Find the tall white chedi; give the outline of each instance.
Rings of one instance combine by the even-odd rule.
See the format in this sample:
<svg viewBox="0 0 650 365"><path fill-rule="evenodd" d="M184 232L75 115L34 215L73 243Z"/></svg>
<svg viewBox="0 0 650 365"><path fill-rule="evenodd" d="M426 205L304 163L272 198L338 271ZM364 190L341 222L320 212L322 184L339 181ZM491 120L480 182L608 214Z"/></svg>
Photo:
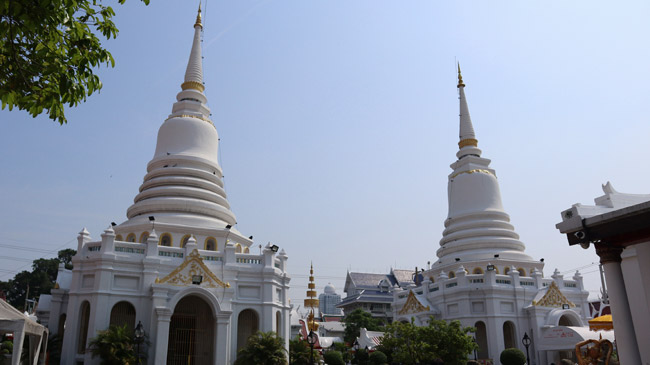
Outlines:
<svg viewBox="0 0 650 365"><path fill-rule="evenodd" d="M144 223L149 225L148 216L155 216L155 224L166 222L198 227L220 228L237 223L235 215L231 212L222 181L222 171L218 161L218 151L219 137L216 129L209 117L210 113L204 92L200 35L202 30L200 9L196 22L193 43L181 91L177 95L172 112L159 129L155 154L147 167L147 173L132 206L127 211L128 221L122 224L120 228Z"/></svg>
<svg viewBox="0 0 650 365"><path fill-rule="evenodd" d="M525 248L510 222L510 217L503 209L499 186L495 170L489 167L490 159L482 158L470 116L464 89L465 88L459 66L458 71L458 85L460 105L460 117L459 150L456 154L458 160L449 166L454 170L448 177L448 218L444 221L445 228L437 254L439 258L438 264L464 263L468 261L500 260L529 261L534 260L523 252Z"/></svg>

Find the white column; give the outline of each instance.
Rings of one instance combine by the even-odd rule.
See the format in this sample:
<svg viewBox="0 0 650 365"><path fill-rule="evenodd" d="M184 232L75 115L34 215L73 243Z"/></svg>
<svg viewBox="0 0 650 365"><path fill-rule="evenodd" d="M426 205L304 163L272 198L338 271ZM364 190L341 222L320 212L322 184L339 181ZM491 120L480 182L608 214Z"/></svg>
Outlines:
<svg viewBox="0 0 650 365"><path fill-rule="evenodd" d="M62 364L72 364L76 354L78 337L80 309L78 297L73 295L74 296L69 296L68 304L66 312L66 322L61 353Z"/></svg>
<svg viewBox="0 0 650 365"><path fill-rule="evenodd" d="M650 346L643 346L641 339L646 339L650 338L650 309L648 306L648 300L650 296L650 270L648 263L650 263L650 243L639 244L626 248L621 255L622 259L621 267L624 277L630 310L632 316L634 321L634 328L638 346L643 365L650 364Z"/></svg>
<svg viewBox="0 0 650 365"><path fill-rule="evenodd" d="M618 353L622 364L642 364L639 353L639 348L637 342L629 304L621 267L621 256L622 248L604 243L596 244L596 251L600 258L605 274L615 331Z"/></svg>
<svg viewBox="0 0 650 365"><path fill-rule="evenodd" d="M216 349L215 364L220 365L228 365L229 363L227 360L230 359L230 363L235 361L234 354L232 359L230 355L230 343L231 339L230 330L230 314L218 314L216 321L216 334L217 334L215 339L216 343L215 348Z"/></svg>
<svg viewBox="0 0 650 365"><path fill-rule="evenodd" d="M156 333L155 354L152 363L159 364L163 364L167 362L167 356L169 333L170 324L172 313L169 308L159 308L155 308L157 325Z"/></svg>

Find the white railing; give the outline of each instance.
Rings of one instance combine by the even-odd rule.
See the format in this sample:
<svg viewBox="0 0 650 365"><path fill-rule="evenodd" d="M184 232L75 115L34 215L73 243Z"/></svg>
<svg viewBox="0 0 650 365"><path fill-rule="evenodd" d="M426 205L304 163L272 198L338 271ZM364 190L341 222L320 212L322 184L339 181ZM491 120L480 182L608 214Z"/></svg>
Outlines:
<svg viewBox="0 0 650 365"><path fill-rule="evenodd" d="M123 241L115 241L115 252L120 252L129 254L144 255L146 252L146 244L139 243L135 243Z"/></svg>
<svg viewBox="0 0 650 365"><path fill-rule="evenodd" d="M184 256L184 248L172 247L162 246L158 246L158 252L159 256L165 257L178 258L183 258Z"/></svg>
<svg viewBox="0 0 650 365"><path fill-rule="evenodd" d="M240 254L236 254L236 263L243 264L261 265L264 261L264 257L262 255Z"/></svg>

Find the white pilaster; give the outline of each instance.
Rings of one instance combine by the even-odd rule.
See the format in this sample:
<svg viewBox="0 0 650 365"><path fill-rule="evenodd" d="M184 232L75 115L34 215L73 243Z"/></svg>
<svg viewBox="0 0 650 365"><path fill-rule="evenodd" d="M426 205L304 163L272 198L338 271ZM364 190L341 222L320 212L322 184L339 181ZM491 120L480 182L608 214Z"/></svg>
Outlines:
<svg viewBox="0 0 650 365"><path fill-rule="evenodd" d="M152 363L163 364L167 362L168 341L170 324L172 312L169 308L163 307L155 308L157 325L156 328L155 357Z"/></svg>
<svg viewBox="0 0 650 365"><path fill-rule="evenodd" d="M622 273L620 261L609 261L603 263L607 286L609 293L610 305L612 310L614 326L616 329L616 334L618 353L622 364L642 364L638 348L635 332Z"/></svg>

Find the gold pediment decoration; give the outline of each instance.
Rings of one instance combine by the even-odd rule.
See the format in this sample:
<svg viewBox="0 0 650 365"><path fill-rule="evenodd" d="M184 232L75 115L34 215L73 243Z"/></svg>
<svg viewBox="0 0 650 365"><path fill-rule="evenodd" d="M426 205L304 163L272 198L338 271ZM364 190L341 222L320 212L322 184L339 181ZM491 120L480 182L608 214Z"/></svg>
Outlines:
<svg viewBox="0 0 650 365"><path fill-rule="evenodd" d="M564 296L555 282L553 280L547 290L547 291L541 299L532 303L534 306L553 307L562 307L563 304L567 304L571 307L575 307L575 304L571 302Z"/></svg>
<svg viewBox="0 0 650 365"><path fill-rule="evenodd" d="M428 311L430 311L430 307L428 306L425 307L416 297L413 291L409 291L409 294L403 307L398 313L399 315L412 314Z"/></svg>
<svg viewBox="0 0 650 365"><path fill-rule="evenodd" d="M199 275L202 276L202 282L198 286L213 288L220 287L229 288L231 284L222 282L203 262L203 260L199 254L197 249L194 249L186 258L183 263L162 279L156 278L156 283L161 284L169 284L177 286L186 286L193 285L193 276Z"/></svg>

